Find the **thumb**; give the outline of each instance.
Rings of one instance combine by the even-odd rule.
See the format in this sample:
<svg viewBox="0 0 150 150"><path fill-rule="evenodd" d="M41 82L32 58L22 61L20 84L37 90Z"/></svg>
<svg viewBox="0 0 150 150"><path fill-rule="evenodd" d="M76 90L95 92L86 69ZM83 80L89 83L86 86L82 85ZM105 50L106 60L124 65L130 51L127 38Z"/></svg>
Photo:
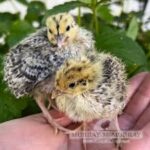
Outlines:
<svg viewBox="0 0 150 150"><path fill-rule="evenodd" d="M72 123L71 119L68 118L64 113L60 112L59 112L56 110L51 110L50 113L53 118L54 118L54 122L55 121L59 124L65 127L66 126L70 125Z"/></svg>

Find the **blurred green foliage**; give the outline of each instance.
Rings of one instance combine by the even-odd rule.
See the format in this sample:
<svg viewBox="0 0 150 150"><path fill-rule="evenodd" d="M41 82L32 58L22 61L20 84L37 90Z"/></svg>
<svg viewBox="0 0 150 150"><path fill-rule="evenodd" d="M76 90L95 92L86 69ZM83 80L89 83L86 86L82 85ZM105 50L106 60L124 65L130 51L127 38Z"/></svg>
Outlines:
<svg viewBox="0 0 150 150"><path fill-rule="evenodd" d="M7 87L3 81L3 63L4 57L11 47L17 43L29 34L44 26L45 19L50 15L56 14L62 12L67 12L75 8L79 9L77 19L79 25L84 27L90 30L94 33L96 42L96 46L99 51L105 51L113 54L119 57L123 60L126 65L129 78L140 71L150 71L150 31L144 32L141 29L141 19L143 15L145 7L140 11L135 13L135 12L126 13L122 12L120 16L118 17L112 15L110 10L111 0L82 0L67 2L63 4L56 6L49 10L47 10L45 4L39 1L33 1L29 2L26 0L18 0L19 3L21 3L27 7L27 13L23 19L20 18L20 13L12 14L8 12L0 13L0 38L3 39L0 43L0 122L20 117L39 112L39 110L35 103L32 99L28 97L17 100L9 91ZM81 15L81 7L90 9L92 13ZM117 0L119 1L113 2L122 7L122 0ZM4 0L0 0L0 3L5 1ZM144 6L146 5L146 1L144 1ZM38 26L34 26L35 23Z"/></svg>

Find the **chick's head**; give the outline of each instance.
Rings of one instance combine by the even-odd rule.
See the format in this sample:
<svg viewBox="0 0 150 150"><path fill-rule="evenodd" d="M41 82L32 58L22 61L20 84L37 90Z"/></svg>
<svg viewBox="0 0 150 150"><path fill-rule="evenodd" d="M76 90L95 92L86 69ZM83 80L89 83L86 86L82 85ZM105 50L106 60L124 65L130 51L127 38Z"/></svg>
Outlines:
<svg viewBox="0 0 150 150"><path fill-rule="evenodd" d="M67 61L66 62L59 70L56 74L55 85L55 86L57 90L62 92L63 93L75 95L81 94L96 87L97 84L101 77L102 68L99 62L94 62L89 60L88 58L84 57L85 58L75 59L71 59Z"/></svg>
<svg viewBox="0 0 150 150"><path fill-rule="evenodd" d="M54 15L47 18L46 22L48 38L50 42L54 45L57 45L59 47L65 46L66 45L74 40L75 40L78 30L78 27L74 19L70 14L64 13L59 13L61 14Z"/></svg>

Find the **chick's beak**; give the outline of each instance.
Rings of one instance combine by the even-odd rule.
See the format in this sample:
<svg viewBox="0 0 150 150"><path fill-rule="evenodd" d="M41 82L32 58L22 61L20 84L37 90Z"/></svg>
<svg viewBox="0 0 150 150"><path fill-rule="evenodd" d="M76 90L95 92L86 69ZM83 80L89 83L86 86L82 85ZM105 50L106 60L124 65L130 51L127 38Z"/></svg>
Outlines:
<svg viewBox="0 0 150 150"><path fill-rule="evenodd" d="M52 97L50 98L54 99L58 96L62 95L63 94L65 93L59 90L55 89L52 91Z"/></svg>
<svg viewBox="0 0 150 150"><path fill-rule="evenodd" d="M60 48L63 46L65 41L64 40L64 36L62 35L58 35L56 39L57 39L57 46Z"/></svg>

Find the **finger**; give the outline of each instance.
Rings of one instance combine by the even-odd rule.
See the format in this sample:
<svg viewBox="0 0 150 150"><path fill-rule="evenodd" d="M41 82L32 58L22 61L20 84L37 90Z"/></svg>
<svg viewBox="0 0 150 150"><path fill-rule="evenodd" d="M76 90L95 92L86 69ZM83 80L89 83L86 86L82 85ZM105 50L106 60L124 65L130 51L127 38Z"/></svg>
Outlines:
<svg viewBox="0 0 150 150"><path fill-rule="evenodd" d="M143 128L149 121L150 123L150 116L149 118L150 114L150 104L142 114L140 117L137 121L134 127L132 128L137 130L138 128L138 130Z"/></svg>
<svg viewBox="0 0 150 150"><path fill-rule="evenodd" d="M116 150L115 144L110 142L108 142L108 143L104 141L105 142L100 143L96 142L98 143L94 143L94 142L90 144L87 144L88 150Z"/></svg>
<svg viewBox="0 0 150 150"><path fill-rule="evenodd" d="M50 113L54 119L57 123L63 126L67 126L72 122L64 113L60 112L59 112L56 110L51 110Z"/></svg>
<svg viewBox="0 0 150 150"><path fill-rule="evenodd" d="M69 137L68 142L68 150L83 150L83 148L82 139L70 139Z"/></svg>
<svg viewBox="0 0 150 150"><path fill-rule="evenodd" d="M130 79L129 80L129 84L127 94L127 101L129 101L138 88L140 84L141 84L145 77L148 73L149 72L144 72L140 73L135 76L134 76Z"/></svg>
<svg viewBox="0 0 150 150"><path fill-rule="evenodd" d="M131 98L131 99L125 109L123 114L120 116L119 121L120 125L122 129L127 129L132 128L134 124L138 118L142 113L148 105L150 100L150 74L146 74L146 76L145 76L143 81L142 82L136 90L136 91L132 97Z"/></svg>
<svg viewBox="0 0 150 150"><path fill-rule="evenodd" d="M22 120L27 120L32 121L38 123L45 124L49 125L46 119L43 115L42 113L38 114L37 114L29 116L22 118ZM56 120L54 117L54 121L55 121L62 126L66 127L67 126L71 123L71 121L68 117L64 116L63 118L63 116L59 118L58 117L58 116L62 115L57 112L53 112L52 110L53 115L56 117L57 116Z"/></svg>
<svg viewBox="0 0 150 150"><path fill-rule="evenodd" d="M55 110L51 110L50 113L52 116L54 120L55 121L62 126L66 126L65 127L69 125L72 121L66 116L62 113ZM43 115L42 113L38 114L37 114L25 117L25 119L28 118L31 120L35 121L42 124L48 124L46 119Z"/></svg>
<svg viewBox="0 0 150 150"><path fill-rule="evenodd" d="M87 150L116 150L115 144L115 140L108 138L107 137L102 135L102 132L105 131L114 130L114 128L109 126L109 128L105 130L102 128L102 124L106 122L108 120L106 119L103 119L99 120L95 120L87 124L87 131L90 131L91 133L92 134L87 134L87 141L85 137L85 141L87 142Z"/></svg>
<svg viewBox="0 0 150 150"><path fill-rule="evenodd" d="M141 149L145 150L149 150L150 144L150 122L145 126L144 127L141 132L143 136L144 137L135 140L135 139L130 140L130 142L126 144L124 144L122 150L143 150Z"/></svg>
<svg viewBox="0 0 150 150"><path fill-rule="evenodd" d="M50 114L51 114L53 118L57 119L58 118L65 117L66 115L62 112L60 112L56 110L52 109L51 111L50 109Z"/></svg>

